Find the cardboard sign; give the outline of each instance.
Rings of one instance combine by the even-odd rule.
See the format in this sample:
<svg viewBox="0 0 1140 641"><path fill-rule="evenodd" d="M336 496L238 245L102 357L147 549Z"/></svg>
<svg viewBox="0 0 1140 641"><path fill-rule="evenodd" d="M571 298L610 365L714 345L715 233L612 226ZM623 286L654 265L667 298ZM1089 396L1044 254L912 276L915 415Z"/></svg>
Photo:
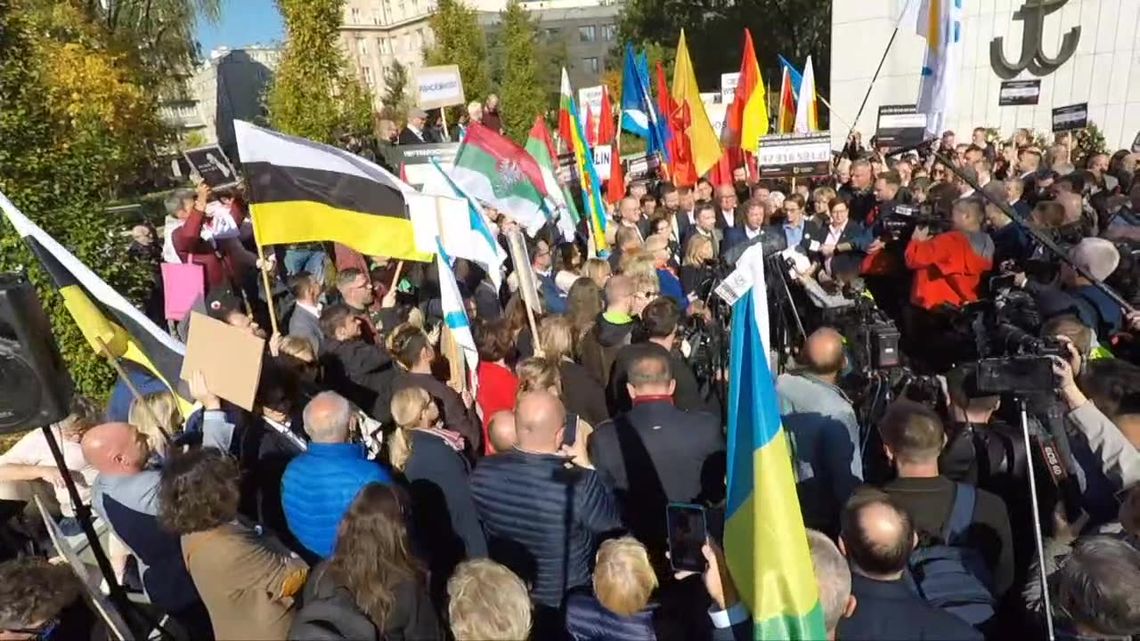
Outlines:
<svg viewBox="0 0 1140 641"><path fill-rule="evenodd" d="M601 181L610 177L612 158L612 145L598 145L593 148L593 160L595 171Z"/></svg>
<svg viewBox="0 0 1140 641"><path fill-rule="evenodd" d="M189 263L163 263L161 267L164 301L164 319L179 321L183 319L190 310L196 300L205 295L205 282L204 269L201 265Z"/></svg>
<svg viewBox="0 0 1140 641"><path fill-rule="evenodd" d="M1041 79L1032 79L1030 80L1008 80L1001 83L999 95L999 106L1038 105L1041 89Z"/></svg>
<svg viewBox="0 0 1140 641"><path fill-rule="evenodd" d="M253 335L247 330L232 326L197 312L191 312L186 352L180 376L182 380L189 381L194 372L201 371L212 393L247 410L252 411L259 380L265 341Z"/></svg>
<svg viewBox="0 0 1140 641"><path fill-rule="evenodd" d="M832 156L829 132L814 132L807 134L785 134L762 136L757 156L759 171L761 178L792 178L830 175Z"/></svg>
<svg viewBox="0 0 1140 641"><path fill-rule="evenodd" d="M88 567L80 558L79 553L71 544L45 506L41 496L35 496L34 500L54 548L58 555L64 559L83 585L85 598L106 625L113 638L123 641L135 638L119 611L113 606L109 598L103 594L99 587L99 579L93 582L93 578L89 573ZM89 543L83 536L83 543Z"/></svg>
<svg viewBox="0 0 1140 641"><path fill-rule="evenodd" d="M183 151L183 154L193 173L201 177L204 183L212 189L236 184L240 178L229 159L217 144Z"/></svg>
<svg viewBox="0 0 1140 641"><path fill-rule="evenodd" d="M735 72L731 73L721 73L721 102L727 105L731 104L735 98L735 90L739 83L740 76L740 72Z"/></svg>
<svg viewBox="0 0 1140 641"><path fill-rule="evenodd" d="M431 169L430 164L434 159L446 171L453 167L460 143L441 143L414 145L399 145L392 148L398 166L402 166L407 183L418 189L425 181L425 173Z"/></svg>
<svg viewBox="0 0 1140 641"><path fill-rule="evenodd" d="M927 121L925 114L917 113L915 105L881 105L878 112L876 137L879 145L890 150L919 144L925 140L925 133Z"/></svg>
<svg viewBox="0 0 1140 641"><path fill-rule="evenodd" d="M1055 108L1052 111L1052 130L1054 133L1058 132L1085 128L1088 124L1088 103L1081 103L1079 104Z"/></svg>
<svg viewBox="0 0 1140 641"><path fill-rule="evenodd" d="M462 80L458 67L454 65L441 65L443 66L422 67L413 71L413 89L417 106L423 109L431 109L462 104L466 102Z"/></svg>

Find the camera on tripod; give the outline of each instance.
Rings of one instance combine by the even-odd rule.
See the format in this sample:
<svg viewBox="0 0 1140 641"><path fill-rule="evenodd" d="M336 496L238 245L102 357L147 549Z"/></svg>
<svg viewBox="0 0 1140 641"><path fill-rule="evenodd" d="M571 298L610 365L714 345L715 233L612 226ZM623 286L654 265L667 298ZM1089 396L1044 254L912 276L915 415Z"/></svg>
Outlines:
<svg viewBox="0 0 1140 641"><path fill-rule="evenodd" d="M908 238L917 227L927 227L934 234L949 231L951 227L950 221L936 214L931 203L925 203L914 205L895 203L881 219L882 230L895 239Z"/></svg>
<svg viewBox="0 0 1140 641"><path fill-rule="evenodd" d="M1019 394L1051 391L1056 387L1052 357L1069 358L1067 346L1057 339L1037 337L1012 324L1002 323L990 329L992 353L1003 355L981 359L978 364L978 386L980 390L996 394L1007 393Z"/></svg>

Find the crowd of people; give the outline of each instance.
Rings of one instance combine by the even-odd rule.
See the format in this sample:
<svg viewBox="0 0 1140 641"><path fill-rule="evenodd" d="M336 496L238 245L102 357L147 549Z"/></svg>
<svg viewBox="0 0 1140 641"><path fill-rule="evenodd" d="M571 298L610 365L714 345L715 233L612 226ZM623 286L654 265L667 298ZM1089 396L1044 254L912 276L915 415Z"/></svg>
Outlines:
<svg viewBox="0 0 1140 641"><path fill-rule="evenodd" d="M160 261L202 264L209 289L195 309L267 340L254 412L220 399L200 373L188 382L196 410L183 420L171 391L139 368L116 386L108 408L77 398L71 416L54 427L68 468L105 529L117 580L144 596L170 633L196 639L744 639L754 635L721 551L726 485L725 357L703 363L729 311L713 293L731 256L750 245L776 242L791 285L786 300L805 325L775 383L829 639L1033 639L1051 622L1065 638L1124 638L1140 634L1140 418L1139 316L1127 313L1090 278L1107 283L1128 301L1140 298L1134 250L1140 229L1138 154L1072 156L1068 140L1039 150L1022 130L1006 142L988 140L980 127L966 144L947 131L937 146L959 172L951 172L928 152L893 157L853 136L828 175L786 183L737 168L731 183L678 188L660 179L633 180L609 216L609 256L592 257L586 228L570 243L551 225L528 240L529 266L507 264L501 287L476 264L459 259L454 268L478 349L479 366L465 375L449 360L435 266L371 257L332 242L280 247L264 261L253 251L241 190L174 194L163 234L136 228L130 254L157 270ZM0 564L0 638L66 638L97 625L73 576L58 565L25 555ZM988 387L977 360L1015 356L1009 344L980 348L968 320L979 307L1007 309L1026 336L1047 339L1054 388L1027 400ZM847 313L868 311L901 330L902 364L885 374L932 381L932 395L906 386L886 407L868 408L865 382L883 374L859 354ZM0 458L0 488L51 488L62 530L76 534L75 511L42 432L32 431ZM675 503L702 506L708 523L704 573L674 570L665 513ZM1029 404L1034 442L1054 449L1024 448L1018 409ZM518 226L509 213L487 210L501 243ZM405 133L425 142L423 114L415 113ZM959 173L1014 211L1015 218L979 194ZM524 296L521 270L533 271L537 291ZM1034 549L1035 528L1045 531L1044 560ZM1063 247L1066 262L1051 253L1041 236ZM1029 475L1036 475L1039 502L1030 501Z"/></svg>

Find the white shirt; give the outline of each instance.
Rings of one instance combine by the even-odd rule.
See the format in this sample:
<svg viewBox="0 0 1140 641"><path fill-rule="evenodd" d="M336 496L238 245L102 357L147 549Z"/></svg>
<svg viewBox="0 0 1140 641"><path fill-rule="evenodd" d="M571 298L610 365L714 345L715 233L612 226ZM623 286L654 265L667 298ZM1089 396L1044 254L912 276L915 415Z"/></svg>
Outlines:
<svg viewBox="0 0 1140 641"><path fill-rule="evenodd" d="M728 227L732 227L735 226L735 219L734 221L735 212L732 210L723 210L722 213Z"/></svg>
<svg viewBox="0 0 1140 641"><path fill-rule="evenodd" d="M6 452L0 456L0 465L16 465L56 467L56 463L46 438L40 428L25 434ZM90 498L90 487L97 475L96 471L88 465L84 457L80 443L66 438L59 427L52 427L53 432L62 452L65 464L69 470L79 472L87 483L77 482L76 486L81 500L88 502ZM74 511L67 489L51 486L64 516L74 516Z"/></svg>
<svg viewBox="0 0 1140 641"><path fill-rule="evenodd" d="M311 306L299 300L295 302L297 308L302 309L311 314L318 319L321 315L322 307L319 303L315 306Z"/></svg>
<svg viewBox="0 0 1140 641"><path fill-rule="evenodd" d="M748 240L751 240L762 234L762 227L755 230L751 230L746 224L744 227L744 231Z"/></svg>

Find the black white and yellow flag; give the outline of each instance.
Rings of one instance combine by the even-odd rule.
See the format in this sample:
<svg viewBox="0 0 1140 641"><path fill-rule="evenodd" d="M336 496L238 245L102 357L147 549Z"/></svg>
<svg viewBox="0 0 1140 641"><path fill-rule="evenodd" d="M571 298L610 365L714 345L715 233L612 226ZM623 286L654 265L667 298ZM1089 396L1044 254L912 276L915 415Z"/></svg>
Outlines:
<svg viewBox="0 0 1140 641"><path fill-rule="evenodd" d="M246 181L256 241L262 245L334 240L367 255L422 261L432 260L431 252L424 252L422 243L417 246L412 217L422 195L379 166L345 150L261 128L242 121L234 121L236 139Z"/></svg>
<svg viewBox="0 0 1140 641"><path fill-rule="evenodd" d="M178 387L185 346L160 328L56 241L19 211L1 192L0 205L9 221L42 265L60 292L66 307L86 339L97 353L103 354L104 344L112 356L137 363L164 382L175 393L185 416L191 404L179 394Z"/></svg>

